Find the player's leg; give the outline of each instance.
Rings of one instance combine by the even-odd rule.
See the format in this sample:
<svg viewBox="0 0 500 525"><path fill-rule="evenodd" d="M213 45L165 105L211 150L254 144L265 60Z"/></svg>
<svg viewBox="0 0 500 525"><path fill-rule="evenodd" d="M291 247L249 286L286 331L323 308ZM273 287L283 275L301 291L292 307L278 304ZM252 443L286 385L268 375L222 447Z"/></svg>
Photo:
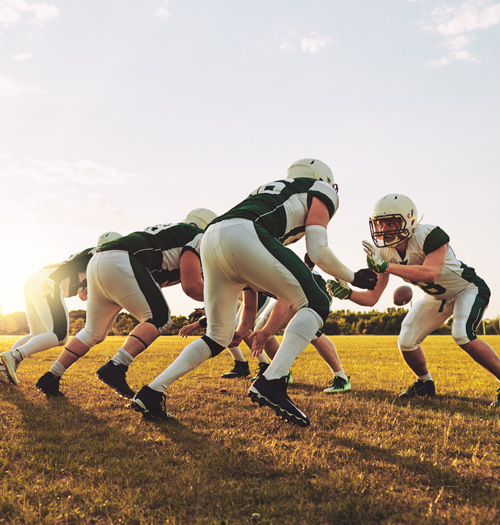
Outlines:
<svg viewBox="0 0 500 525"><path fill-rule="evenodd" d="M101 285L99 271L103 269L98 256L94 256L90 261L87 270L88 296L86 322L85 327L73 337L62 351L47 373L40 377L36 384L37 388L49 396L61 396L60 383L62 377L68 369L72 365L87 353L94 345L103 341L111 328L117 315L122 308L108 298ZM119 280L119 274L115 277Z"/></svg>
<svg viewBox="0 0 500 525"><path fill-rule="evenodd" d="M330 394L346 392L351 390L350 377L347 376L344 371L339 357L334 344L333 343L330 338L321 333L319 333L317 338L313 339L311 343L329 366L334 376L330 382L330 386L324 390L325 393Z"/></svg>
<svg viewBox="0 0 500 525"><path fill-rule="evenodd" d="M232 356L234 360L234 366L230 371L225 373L221 375L222 378L227 379L243 378L248 376L250 374L249 363L245 359L239 346L228 349ZM241 315L242 305L239 306L235 322L235 326L238 326L240 319Z"/></svg>
<svg viewBox="0 0 500 525"><path fill-rule="evenodd" d="M142 413L145 418L167 419L172 416L165 411L164 400L164 391L174 382L200 365L208 359L217 355L231 342L234 333L237 302L245 283L239 283L229 279L219 266L214 251L210 236L205 233L201 248L202 262L204 273L204 302L208 325L206 335L188 344L167 369L148 385L143 387L136 395L131 403L134 409ZM216 327L215 336L211 328L214 323Z"/></svg>
<svg viewBox="0 0 500 525"><path fill-rule="evenodd" d="M479 286L472 285L456 299L453 311L453 316L452 335L456 343L470 355L475 361L489 372L500 382L500 359L493 348L485 341L477 337L477 329L488 305L490 293L488 288L483 281L479 281ZM497 400L492 403L492 407L500 407L500 388L499 395Z"/></svg>
<svg viewBox="0 0 500 525"><path fill-rule="evenodd" d="M25 286L25 298L27 309L28 322L30 326L30 337L18 342L13 349L0 355L9 377L14 384L18 383L16 371L21 361L31 355L64 344L68 336L69 321L68 312L60 289L56 287L54 297L44 296L41 285L46 276L43 272L37 272L28 279Z"/></svg>
<svg viewBox="0 0 500 525"><path fill-rule="evenodd" d="M98 377L120 395L132 399L135 393L126 382L126 376L129 367L138 355L145 351L161 334L165 334L170 329L171 323L170 309L160 288L144 265L134 257L122 252L105 252L108 260L118 267L125 277L119 280L113 279L109 276L103 276L100 281L105 284L108 297L115 303L119 305L136 317L140 322L130 333L122 347L118 349L114 357L97 371Z"/></svg>
<svg viewBox="0 0 500 525"><path fill-rule="evenodd" d="M402 323L400 334L398 338L398 347L405 362L415 374L417 380L399 395L405 399L420 396L435 396L435 385L427 366L426 358L421 346L424 339L431 333L442 325L451 315L451 307L443 302L426 296L412 307Z"/></svg>
<svg viewBox="0 0 500 525"><path fill-rule="evenodd" d="M229 379L244 378L251 374L250 373L249 362L245 360L243 355L239 346L238 347L230 348L228 349L232 356L234 360L234 364L232 369L228 372L222 374L221 377L225 379Z"/></svg>
<svg viewBox="0 0 500 525"><path fill-rule="evenodd" d="M309 343L328 315L329 299L319 289L314 281L310 271L295 253L284 247L264 230L250 223L241 234L239 239L232 239L234 245L241 243L251 248L244 253L243 247L231 254L232 262L238 269L239 276L257 288L268 292L282 299L298 311L287 326L281 346L269 367L260 378L255 381L250 389L249 395L253 401L270 406L279 415L301 426L309 426L309 419L295 406L286 393L288 372L293 362ZM225 236L230 237L230 232L224 232Z"/></svg>

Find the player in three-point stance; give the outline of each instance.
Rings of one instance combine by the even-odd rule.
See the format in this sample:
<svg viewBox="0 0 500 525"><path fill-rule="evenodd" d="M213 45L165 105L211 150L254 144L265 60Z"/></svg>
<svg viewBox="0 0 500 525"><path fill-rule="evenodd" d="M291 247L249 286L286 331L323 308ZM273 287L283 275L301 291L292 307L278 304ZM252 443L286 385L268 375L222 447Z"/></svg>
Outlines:
<svg viewBox="0 0 500 525"><path fill-rule="evenodd" d="M88 263L99 246L106 242L121 237L117 232L106 232L99 237L97 247L88 248L70 257L65 262L48 265L28 278L25 284L24 291L27 317L30 330L29 334L16 341L10 351L5 352L0 356L9 380L14 385L18 384L16 370L23 359L33 354L65 344L68 338L69 324L68 312L64 299L78 295L80 299L85 301L87 297L86 271Z"/></svg>
<svg viewBox="0 0 500 525"><path fill-rule="evenodd" d="M98 377L123 397L132 398L135 393L126 382L126 375L129 366L158 336L166 333L171 327L170 309L160 288L180 283L184 292L194 300L203 301L203 287L199 251L204 228L217 216L210 210L199 208L192 211L182 223L157 225L128 235L103 245L92 258L87 269L88 299L86 326L69 343L47 373L40 377L36 386L48 396L62 396L59 387L61 378L67 369L94 346L105 339L122 308L134 315L140 322L131 332L123 345L112 359L97 371Z"/></svg>
<svg viewBox="0 0 500 525"><path fill-rule="evenodd" d="M490 291L485 282L476 274L475 270L458 260L449 244L449 236L438 226L418 223L416 206L408 197L398 194L389 194L378 201L369 220L373 244L363 240L364 249L368 256L369 264L379 275L378 283L373 291L360 292L351 290L343 283L329 281L330 292L340 299L348 299L362 306L374 306L386 287L391 273L422 289L427 295L413 306L403 321L398 343L403 359L415 374L417 380L405 391L400 394L401 398L435 395L435 385L427 366L425 355L420 345L428 335L441 326L449 317L453 315L452 336L456 343L476 361L500 381L500 359L491 346L477 337L476 330L489 303ZM500 406L500 388L498 399L490 405L496 407Z"/></svg>
<svg viewBox="0 0 500 525"><path fill-rule="evenodd" d="M142 388L133 399L132 406L146 417L164 418L166 414L162 405L165 391L169 385L210 358L216 356L230 345L239 344L255 320L257 291L265 291L289 303L298 311L287 327L282 344L269 368L251 386L249 394L253 401L270 406L279 415L301 426L309 426L309 418L288 398L286 377L293 361L301 353L324 323L329 311L329 299L317 286L310 271L296 254L284 246L304 236L311 259L326 273L343 279L358 287L373 289L376 283L376 273L366 268L355 273L344 265L329 248L326 228L338 207L338 197L331 170L323 162L313 159L304 159L294 163L288 170L288 178L263 185L242 202L212 222L203 236L201 251L205 289L205 308L208 324L206 335L189 344L171 365L149 385ZM249 287L244 293L245 306L238 329L234 327L238 298L241 291Z"/></svg>

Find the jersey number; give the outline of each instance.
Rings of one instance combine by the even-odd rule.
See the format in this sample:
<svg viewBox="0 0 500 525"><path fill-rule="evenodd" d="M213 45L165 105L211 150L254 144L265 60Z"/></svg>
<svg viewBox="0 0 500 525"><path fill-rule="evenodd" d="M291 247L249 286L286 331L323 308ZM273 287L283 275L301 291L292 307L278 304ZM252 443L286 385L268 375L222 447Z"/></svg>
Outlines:
<svg viewBox="0 0 500 525"><path fill-rule="evenodd" d="M440 295L446 292L446 289L442 286L438 284L433 283L417 282L413 282L412 280L412 283L420 288L426 293L430 295Z"/></svg>
<svg viewBox="0 0 500 525"><path fill-rule="evenodd" d="M169 228L170 228L176 224L159 224L145 229L144 232L154 235Z"/></svg>
<svg viewBox="0 0 500 525"><path fill-rule="evenodd" d="M293 183L293 180L287 180L285 181L280 181L275 183L269 184L264 185L253 191L251 195L264 194L264 193L271 194L280 194L286 186L286 183Z"/></svg>

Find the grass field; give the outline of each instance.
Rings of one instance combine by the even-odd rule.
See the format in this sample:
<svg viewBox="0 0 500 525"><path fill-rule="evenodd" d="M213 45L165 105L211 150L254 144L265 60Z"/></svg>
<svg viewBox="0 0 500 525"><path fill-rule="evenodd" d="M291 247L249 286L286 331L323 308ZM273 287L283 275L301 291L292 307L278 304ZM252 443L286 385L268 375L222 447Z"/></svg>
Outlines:
<svg viewBox="0 0 500 525"><path fill-rule="evenodd" d="M33 388L38 377L47 371L60 350L45 351L24 361L17 372L21 383L17 387L0 385L0 523L17 524L164 524L499 524L500 516L500 411L488 407L496 397L497 382L453 343L451 336L431 336L423 344L439 395L435 399L400 402L397 394L414 380L398 353L395 336L341 336L333 338L353 387L352 393L330 396L323 394L331 374L310 345L294 364L290 396L309 417L312 425L304 430L281 420L268 408L259 408L247 398L248 380L224 380L219 377L233 366L228 351L208 362L173 385L167 392L167 409L177 418L173 423L148 424L119 397L95 378L95 370L116 352L124 338L109 337L66 373L65 398L49 399ZM129 383L134 389L148 383L174 359L187 342L177 337L162 337L129 368ZM0 351L6 351L16 338L1 336ZM485 336L486 340L500 353L500 336Z"/></svg>

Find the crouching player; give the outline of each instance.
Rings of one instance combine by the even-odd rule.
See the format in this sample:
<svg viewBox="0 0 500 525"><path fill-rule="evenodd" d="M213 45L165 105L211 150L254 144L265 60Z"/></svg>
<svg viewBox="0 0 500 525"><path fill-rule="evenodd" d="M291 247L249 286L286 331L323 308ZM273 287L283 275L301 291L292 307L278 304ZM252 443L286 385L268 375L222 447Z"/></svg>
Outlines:
<svg viewBox="0 0 500 525"><path fill-rule="evenodd" d="M476 274L475 270L458 260L449 244L449 236L438 226L418 223L416 206L408 197L398 194L389 194L378 201L369 220L373 245L366 241L362 241L370 265L379 275L377 286L373 291L359 292L338 281L328 281L331 294L341 299L348 299L362 306L375 306L386 287L391 274L400 277L405 281L421 288L427 295L412 307L403 322L398 340L398 345L404 360L416 376L416 381L405 391L400 394L401 398L435 395L435 384L429 371L421 344L427 336L453 316L452 335L456 343L477 362L500 381L500 359L491 346L477 337L476 330L489 303L490 291L485 282ZM498 398L490 406L500 408L500 388Z"/></svg>

